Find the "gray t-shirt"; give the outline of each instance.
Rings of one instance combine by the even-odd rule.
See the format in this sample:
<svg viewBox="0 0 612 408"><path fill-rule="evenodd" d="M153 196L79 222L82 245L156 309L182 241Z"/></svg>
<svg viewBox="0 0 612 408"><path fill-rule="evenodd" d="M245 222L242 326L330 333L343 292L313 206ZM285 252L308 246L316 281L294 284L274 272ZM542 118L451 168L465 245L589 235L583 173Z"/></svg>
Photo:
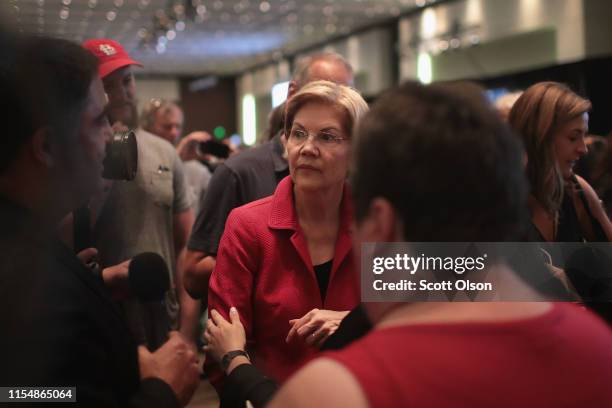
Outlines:
<svg viewBox="0 0 612 408"><path fill-rule="evenodd" d="M101 263L104 267L117 264L144 252L155 252L163 257L171 274L170 279L173 288L176 262L173 234L173 215L190 209L191 195L185 179L183 165L174 148L170 143L139 128L136 132L138 148L138 170L136 178L131 181L115 181L103 206L92 232L94 244L98 249ZM168 310L171 322L175 325L177 321L178 305L176 290L171 290L167 298Z"/></svg>
<svg viewBox="0 0 612 408"><path fill-rule="evenodd" d="M192 193L193 198L192 205L195 214L199 213L199 206L202 201L204 196L206 193L208 185L212 175L208 168L197 160L191 160L183 162L187 183Z"/></svg>

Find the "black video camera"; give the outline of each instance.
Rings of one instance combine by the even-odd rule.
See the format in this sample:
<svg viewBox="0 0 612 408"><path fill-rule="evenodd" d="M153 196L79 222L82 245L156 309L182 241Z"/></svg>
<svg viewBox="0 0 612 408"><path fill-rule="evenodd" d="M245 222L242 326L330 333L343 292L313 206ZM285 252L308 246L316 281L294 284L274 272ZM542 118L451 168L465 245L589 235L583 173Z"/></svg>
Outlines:
<svg viewBox="0 0 612 408"><path fill-rule="evenodd" d="M137 173L138 161L138 156L137 143L134 131L129 130L114 134L112 140L106 146L106 155L104 162L103 178L111 180L123 180L130 181L134 179Z"/></svg>
<svg viewBox="0 0 612 408"><path fill-rule="evenodd" d="M225 144L221 142L214 140L208 140L200 143L199 148L201 154L209 154L218 158L223 159L227 159L230 154L230 148Z"/></svg>

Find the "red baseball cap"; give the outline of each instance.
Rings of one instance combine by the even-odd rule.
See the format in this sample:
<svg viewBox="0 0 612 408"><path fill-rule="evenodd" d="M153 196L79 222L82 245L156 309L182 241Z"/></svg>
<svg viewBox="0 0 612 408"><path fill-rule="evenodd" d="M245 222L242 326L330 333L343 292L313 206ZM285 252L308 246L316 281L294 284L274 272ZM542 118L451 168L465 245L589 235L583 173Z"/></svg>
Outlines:
<svg viewBox="0 0 612 408"><path fill-rule="evenodd" d="M83 47L90 51L98 58L100 63L99 68L99 72L100 78L103 78L114 71L128 65L136 65L142 67L143 65L139 62L132 59L130 57L123 47L116 41L108 39L92 39L83 43Z"/></svg>

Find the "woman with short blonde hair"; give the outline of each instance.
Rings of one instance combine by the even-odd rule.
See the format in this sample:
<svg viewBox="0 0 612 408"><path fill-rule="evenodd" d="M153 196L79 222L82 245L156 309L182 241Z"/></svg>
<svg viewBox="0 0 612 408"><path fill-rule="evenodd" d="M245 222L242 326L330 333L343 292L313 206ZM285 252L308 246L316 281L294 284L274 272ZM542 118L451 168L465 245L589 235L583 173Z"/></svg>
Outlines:
<svg viewBox="0 0 612 408"><path fill-rule="evenodd" d="M227 320L230 307L235 306L245 327L249 349L255 363L267 376L281 382L317 351L322 344L336 329L346 314L358 305L360 297L359 279L352 253L352 208L347 180L350 164L353 127L369 108L358 92L346 86L326 81L315 81L306 85L287 102L285 121L286 151L291 175L280 181L274 195L237 208L230 213L220 245L216 265L209 283L209 310L218 310ZM221 359L226 374L232 368L229 359L236 356L228 353L228 357ZM211 382L219 388L219 377L211 373Z"/></svg>

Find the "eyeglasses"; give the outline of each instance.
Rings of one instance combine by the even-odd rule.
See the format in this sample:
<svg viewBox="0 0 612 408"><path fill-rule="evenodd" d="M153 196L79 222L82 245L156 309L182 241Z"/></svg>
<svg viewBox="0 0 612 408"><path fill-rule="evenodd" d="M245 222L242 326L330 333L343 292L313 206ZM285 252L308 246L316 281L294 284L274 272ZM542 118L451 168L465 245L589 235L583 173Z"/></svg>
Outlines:
<svg viewBox="0 0 612 408"><path fill-rule="evenodd" d="M330 132L320 132L313 135L313 143L318 146L323 146L328 147L340 145L344 140L348 140L350 138L337 135ZM301 145L305 143L309 139L310 133L303 129L297 128L292 128L289 135L289 140L293 143L297 145Z"/></svg>

